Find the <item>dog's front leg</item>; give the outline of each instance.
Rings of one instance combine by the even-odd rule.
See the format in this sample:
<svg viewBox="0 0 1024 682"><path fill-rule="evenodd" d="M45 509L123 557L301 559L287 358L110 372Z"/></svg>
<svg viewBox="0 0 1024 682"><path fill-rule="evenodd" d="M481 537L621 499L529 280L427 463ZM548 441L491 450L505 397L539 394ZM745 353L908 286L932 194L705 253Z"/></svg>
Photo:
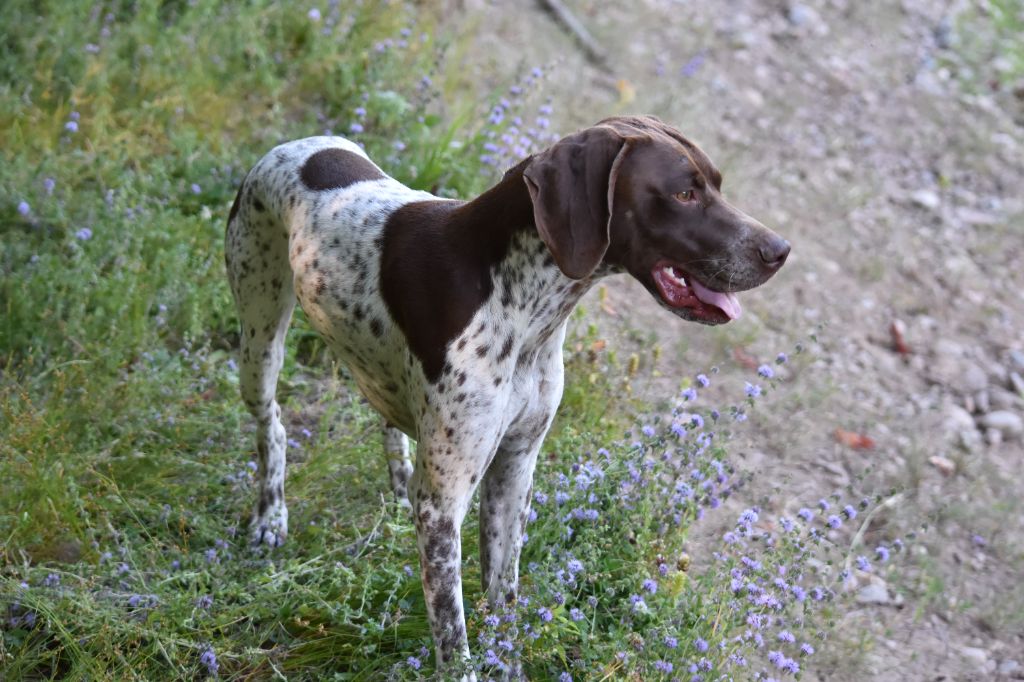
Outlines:
<svg viewBox="0 0 1024 682"><path fill-rule="evenodd" d="M435 438L427 437L418 443L415 469L408 488L409 500L412 506L420 556L421 574L428 616L436 648L438 670L457 668L469 659L469 651L463 605L461 570L461 526L482 471L496 446L482 447L479 440L474 440L474 448L463 448L464 444L443 435ZM476 679L470 671L464 679Z"/></svg>
<svg viewBox="0 0 1024 682"><path fill-rule="evenodd" d="M481 576L484 590L491 605L510 604L516 600L518 584L518 562L530 507L533 475L538 454L543 438L541 434L528 444L510 443L501 446L484 477L480 497L480 544Z"/></svg>

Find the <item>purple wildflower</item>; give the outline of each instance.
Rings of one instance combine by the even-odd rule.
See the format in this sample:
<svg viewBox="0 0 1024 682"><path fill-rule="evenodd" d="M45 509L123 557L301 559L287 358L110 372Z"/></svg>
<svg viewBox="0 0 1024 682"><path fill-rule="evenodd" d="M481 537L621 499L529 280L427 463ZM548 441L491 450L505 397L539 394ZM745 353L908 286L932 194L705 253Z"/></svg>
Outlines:
<svg viewBox="0 0 1024 682"><path fill-rule="evenodd" d="M698 384L702 387L707 388L710 384L710 380L706 375L702 373L697 375L696 380Z"/></svg>
<svg viewBox="0 0 1024 682"><path fill-rule="evenodd" d="M856 564L858 569L865 572L871 572L872 568L867 558L861 555L856 558Z"/></svg>
<svg viewBox="0 0 1024 682"><path fill-rule="evenodd" d="M43 586L48 587L56 587L60 586L61 581L59 575L55 573L49 573L43 581Z"/></svg>
<svg viewBox="0 0 1024 682"><path fill-rule="evenodd" d="M81 241L87 241L92 238L93 234L91 229L87 227L84 227L75 232L75 237Z"/></svg>
<svg viewBox="0 0 1024 682"><path fill-rule="evenodd" d="M572 608L569 613L571 621L577 622L584 619L585 616L581 610L577 608Z"/></svg>
<svg viewBox="0 0 1024 682"><path fill-rule="evenodd" d="M848 520L852 520L857 516L857 512L852 505L846 505L843 509L843 513Z"/></svg>
<svg viewBox="0 0 1024 682"><path fill-rule="evenodd" d="M681 68L680 72L683 77L693 77L701 67L705 60L705 53L702 51L696 54L685 64Z"/></svg>
<svg viewBox="0 0 1024 682"><path fill-rule="evenodd" d="M207 668L208 672L212 675L216 675L219 667L216 655L212 648L208 647L202 653L200 657L200 663Z"/></svg>
<svg viewBox="0 0 1024 682"><path fill-rule="evenodd" d="M751 508L744 511L739 517L737 525L750 525L757 522L759 519L759 515L755 509Z"/></svg>
<svg viewBox="0 0 1024 682"><path fill-rule="evenodd" d="M349 131L356 134L364 132L364 128L363 125L357 122L352 122L349 127Z"/></svg>
<svg viewBox="0 0 1024 682"><path fill-rule="evenodd" d="M192 193L197 195L201 193L201 189L200 185L196 183L192 183L190 186L190 189Z"/></svg>
<svg viewBox="0 0 1024 682"><path fill-rule="evenodd" d="M745 392L748 397L753 398L759 396L761 393L761 389L760 385L756 384L752 384L749 382L745 382Z"/></svg>
<svg viewBox="0 0 1024 682"><path fill-rule="evenodd" d="M649 438L654 436L656 432L652 426L648 425L644 425L641 430L644 435Z"/></svg>
<svg viewBox="0 0 1024 682"><path fill-rule="evenodd" d="M788 357L785 352L780 352L777 356L775 362L778 364L784 364L788 361Z"/></svg>
<svg viewBox="0 0 1024 682"><path fill-rule="evenodd" d="M801 644L800 649L803 654L808 656L814 654L815 651L812 645L806 642Z"/></svg>
<svg viewBox="0 0 1024 682"><path fill-rule="evenodd" d="M791 643L795 643L795 637L792 633L787 630L783 630L778 633L777 637L781 641Z"/></svg>
<svg viewBox="0 0 1024 682"><path fill-rule="evenodd" d="M19 214L23 216L27 216L31 212L31 208L29 204L25 201L20 201L17 207Z"/></svg>
<svg viewBox="0 0 1024 682"><path fill-rule="evenodd" d="M209 609L213 603L213 599L211 595L203 595L195 600L195 604L197 608L204 609Z"/></svg>
<svg viewBox="0 0 1024 682"><path fill-rule="evenodd" d="M709 645L707 641L702 638L697 638L694 642L694 646L699 652L703 653L709 650Z"/></svg>
<svg viewBox="0 0 1024 682"><path fill-rule="evenodd" d="M65 123L64 127L66 131L73 133L77 132L79 128L78 122L72 120Z"/></svg>
<svg viewBox="0 0 1024 682"><path fill-rule="evenodd" d="M797 513L798 516L806 522L810 522L813 518L814 514L813 511L805 507L800 509Z"/></svg>
<svg viewBox="0 0 1024 682"><path fill-rule="evenodd" d="M655 669L659 671L667 674L673 672L673 665L671 662L662 660L656 660L653 665Z"/></svg>
<svg viewBox="0 0 1024 682"><path fill-rule="evenodd" d="M322 17L320 10L318 8L314 7L307 12L307 16L311 21L315 22L319 22Z"/></svg>
<svg viewBox="0 0 1024 682"><path fill-rule="evenodd" d="M770 366L766 364L761 364L758 368L757 372L761 377L770 379L774 377L774 371Z"/></svg>
<svg viewBox="0 0 1024 682"><path fill-rule="evenodd" d="M669 635L664 637L664 643L669 649L674 649L678 646L678 642L677 638Z"/></svg>
<svg viewBox="0 0 1024 682"><path fill-rule="evenodd" d="M827 524L830 528L835 529L839 529L842 525L842 521L839 516L835 515L830 515L827 520Z"/></svg>
<svg viewBox="0 0 1024 682"><path fill-rule="evenodd" d="M406 661L407 666L415 670L419 670L422 664L419 658L413 656L409 656Z"/></svg>
<svg viewBox="0 0 1024 682"><path fill-rule="evenodd" d="M875 548L876 557L883 563L888 561L890 556L890 550L884 546L879 546Z"/></svg>
<svg viewBox="0 0 1024 682"><path fill-rule="evenodd" d="M545 607L541 607L536 612L543 622L547 623L552 621L553 615L551 611Z"/></svg>
<svg viewBox="0 0 1024 682"><path fill-rule="evenodd" d="M687 401L692 401L697 399L697 392L693 387L688 387L682 391L681 396Z"/></svg>
<svg viewBox="0 0 1024 682"><path fill-rule="evenodd" d="M54 190L56 182L53 178L47 176L43 181L44 190L46 191L47 195L51 195Z"/></svg>
<svg viewBox="0 0 1024 682"><path fill-rule="evenodd" d="M642 585L642 589L652 594L656 593L658 587L657 582L652 579L648 578L643 581Z"/></svg>

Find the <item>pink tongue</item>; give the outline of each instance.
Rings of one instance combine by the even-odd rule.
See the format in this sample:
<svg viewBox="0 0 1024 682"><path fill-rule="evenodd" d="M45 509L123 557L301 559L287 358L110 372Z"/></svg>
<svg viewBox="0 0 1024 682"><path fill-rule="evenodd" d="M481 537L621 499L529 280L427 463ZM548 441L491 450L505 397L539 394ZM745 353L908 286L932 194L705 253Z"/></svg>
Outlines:
<svg viewBox="0 0 1024 682"><path fill-rule="evenodd" d="M714 306L722 310L731 320L737 319L742 315L742 310L739 302L736 296L731 293L722 293L712 291L703 286L694 279L690 278L689 284L700 301Z"/></svg>

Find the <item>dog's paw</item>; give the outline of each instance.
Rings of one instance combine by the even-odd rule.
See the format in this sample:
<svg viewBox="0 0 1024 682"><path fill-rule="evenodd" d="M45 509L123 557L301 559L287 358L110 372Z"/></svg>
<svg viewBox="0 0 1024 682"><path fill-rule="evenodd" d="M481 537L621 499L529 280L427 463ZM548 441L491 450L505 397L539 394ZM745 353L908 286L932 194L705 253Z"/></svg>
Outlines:
<svg viewBox="0 0 1024 682"><path fill-rule="evenodd" d="M276 507L269 508L261 515L256 513L250 523L249 532L250 544L254 547L260 547L264 546L273 548L283 545L288 533L288 514L287 509L283 504Z"/></svg>

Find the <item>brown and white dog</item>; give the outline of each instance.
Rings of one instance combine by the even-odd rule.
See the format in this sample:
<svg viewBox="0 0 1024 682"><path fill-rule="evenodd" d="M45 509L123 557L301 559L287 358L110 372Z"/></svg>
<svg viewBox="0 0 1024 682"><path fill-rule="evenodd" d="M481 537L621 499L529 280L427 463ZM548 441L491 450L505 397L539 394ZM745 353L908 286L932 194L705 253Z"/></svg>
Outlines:
<svg viewBox="0 0 1024 682"><path fill-rule="evenodd" d="M721 174L701 150L673 128L652 117L611 118L565 138L509 170L498 184L470 202L442 199L406 187L383 173L354 142L338 137L314 137L284 144L271 151L246 176L231 209L226 236L227 270L241 320L241 394L258 423L258 499L251 525L251 541L277 546L288 534L284 490L286 436L275 395L287 329L296 298L327 344L350 369L364 395L386 420L385 443L394 494L410 503L416 527L426 603L440 667L469 655L462 596L460 529L474 491L480 486L480 555L484 588L492 603L516 599L519 556L538 453L561 397L563 385L562 349L567 317L583 294L601 277L625 271L641 282L664 307L681 318L708 324L724 323L741 315L736 293L762 284L785 263L790 244L724 200L720 192ZM407 435L417 441L415 467L409 458Z"/></svg>

